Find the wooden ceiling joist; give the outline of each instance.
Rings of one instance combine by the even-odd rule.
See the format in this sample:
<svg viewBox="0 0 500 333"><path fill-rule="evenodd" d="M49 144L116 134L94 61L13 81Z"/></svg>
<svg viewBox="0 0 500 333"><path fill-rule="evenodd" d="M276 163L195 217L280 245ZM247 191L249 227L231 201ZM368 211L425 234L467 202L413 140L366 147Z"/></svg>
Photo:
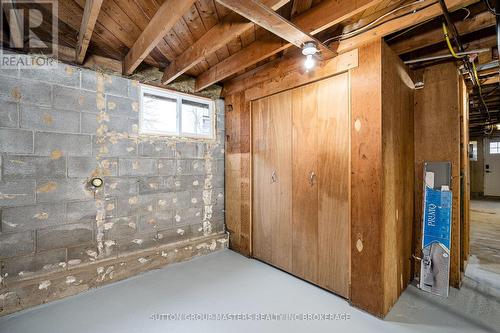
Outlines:
<svg viewBox="0 0 500 333"><path fill-rule="evenodd" d="M75 62L82 65L91 39L95 24L97 20L103 0L88 0L85 2L85 6L83 14L82 21L80 28L76 50L76 55Z"/></svg>
<svg viewBox="0 0 500 333"><path fill-rule="evenodd" d="M390 45L391 47L397 54L403 54L436 44L444 41L443 31L441 27L405 39ZM475 32L496 25L495 17L490 12L483 12L467 20L457 22L455 25L458 31L461 35Z"/></svg>
<svg viewBox="0 0 500 333"><path fill-rule="evenodd" d="M274 11L257 0L216 0L216 1L265 29L277 36L300 48L307 42L314 40L322 53L328 53L333 56L333 52L309 34L303 31L295 25L278 14Z"/></svg>
<svg viewBox="0 0 500 333"><path fill-rule="evenodd" d="M172 28L192 6L196 0L184 0L180 1L176 0L166 0L161 6L129 51L124 60L124 74L129 75L132 73L160 41Z"/></svg>
<svg viewBox="0 0 500 333"><path fill-rule="evenodd" d="M207 71L201 74L196 81L196 90L198 91L241 71L258 62L291 46L291 43L283 43L279 38L275 37L270 40L257 40L241 50L212 67ZM292 23L302 30L309 34L313 35L350 18L361 13L365 10L381 3L385 0L365 0L349 1L325 0L316 6L293 19ZM269 46L270 41L273 46Z"/></svg>
<svg viewBox="0 0 500 333"><path fill-rule="evenodd" d="M235 38L244 33L249 29L253 28L253 23L244 18L235 12L229 14L218 24L214 26L198 40L187 48L183 53L171 62L164 72L162 80L162 84L168 84L200 62L207 56L213 53L223 47ZM263 3L274 10L279 9L290 0L267 0Z"/></svg>

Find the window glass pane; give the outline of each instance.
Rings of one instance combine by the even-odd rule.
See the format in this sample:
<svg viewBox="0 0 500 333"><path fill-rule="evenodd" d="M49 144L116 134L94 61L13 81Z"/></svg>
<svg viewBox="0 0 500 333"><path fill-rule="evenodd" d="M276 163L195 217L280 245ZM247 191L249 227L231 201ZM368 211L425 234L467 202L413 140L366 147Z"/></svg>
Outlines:
<svg viewBox="0 0 500 333"><path fill-rule="evenodd" d="M490 142L490 154L500 154L500 142Z"/></svg>
<svg viewBox="0 0 500 333"><path fill-rule="evenodd" d="M141 130L147 132L160 132L177 133L177 99L145 93L143 95L143 103Z"/></svg>
<svg viewBox="0 0 500 333"><path fill-rule="evenodd" d="M182 133L203 136L211 136L212 128L212 121L211 116L210 109L208 104L200 103L187 100L182 100L182 107L181 111L182 115L181 117L182 129L181 128Z"/></svg>

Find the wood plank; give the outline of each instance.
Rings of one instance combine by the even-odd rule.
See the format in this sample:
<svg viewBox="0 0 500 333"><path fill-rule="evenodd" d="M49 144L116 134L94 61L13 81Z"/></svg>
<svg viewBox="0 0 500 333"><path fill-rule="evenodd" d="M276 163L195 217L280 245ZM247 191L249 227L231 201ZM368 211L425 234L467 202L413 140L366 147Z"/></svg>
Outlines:
<svg viewBox="0 0 500 333"><path fill-rule="evenodd" d="M381 42L379 41L360 48L359 67L351 71L351 104L351 241L351 278L350 297L352 304L378 316L383 316L383 295L384 289L383 278L382 251L381 247L383 226L382 219L382 183L383 175L381 130L382 108L381 85L382 79L381 56Z"/></svg>
<svg viewBox="0 0 500 333"><path fill-rule="evenodd" d="M318 226L318 284L344 297L349 298L350 258L350 212L349 208L350 198L350 153L349 145L350 141L349 124L350 113L349 106L349 73L344 73L318 82L318 93L317 97L318 109L318 195L319 199Z"/></svg>
<svg viewBox="0 0 500 333"><path fill-rule="evenodd" d="M293 140L292 138L293 182L292 206L293 235L292 274L317 284L318 276L318 186L316 176L311 185L310 180L313 173L317 175L318 171L318 163L317 159L318 149L317 126L317 84L312 84L293 89L292 94Z"/></svg>
<svg viewBox="0 0 500 333"><path fill-rule="evenodd" d="M307 42L311 41L315 41L322 54L324 53L332 56L335 54L330 49L326 47L319 41L306 32L303 31L295 25L278 14L270 8L256 0L215 0L251 21L276 35L277 36L300 48Z"/></svg>
<svg viewBox="0 0 500 333"><path fill-rule="evenodd" d="M286 72L282 73L276 73L266 78L266 80L245 90L245 99L252 100L312 82L347 71L358 66L358 50L353 50L350 52L339 56L319 63L314 71L306 72L301 65L304 62L302 57L294 61L300 65L294 68L288 68Z"/></svg>
<svg viewBox="0 0 500 333"><path fill-rule="evenodd" d="M257 258L265 261L287 271L292 271L292 172L291 141L292 133L291 92L289 91L252 102L252 111L253 173L252 177L253 181L253 255Z"/></svg>
<svg viewBox="0 0 500 333"><path fill-rule="evenodd" d="M414 246L415 253L419 254L421 250L423 183L423 162L428 161L450 161L452 165L452 219L450 267L450 284L456 288L460 286L461 275L460 270L460 165L460 115L459 76L455 63L446 63L425 68L419 75L423 75L424 88L415 91L415 108L414 115L415 137L415 239ZM419 272L420 263L416 262L416 271ZM439 148L435 148L436 141L440 143Z"/></svg>
<svg viewBox="0 0 500 333"><path fill-rule="evenodd" d="M130 75L158 43L184 14L188 11L190 7L194 4L195 0L176 1L174 0L166 0L159 9L149 24L136 41L124 60L124 74Z"/></svg>
<svg viewBox="0 0 500 333"><path fill-rule="evenodd" d="M78 36L78 40L76 50L76 56L75 60L78 64L82 63L85 57L86 53L88 47L93 33L94 27L98 17L103 0L87 0L85 4L81 25Z"/></svg>
<svg viewBox="0 0 500 333"><path fill-rule="evenodd" d="M390 44L391 48L398 54L402 54L417 50L418 49L430 46L444 41L443 32L441 26L439 28L424 32L417 35L412 35L411 38L405 38L400 41ZM495 25L495 17L488 12L483 12L465 21L459 21L455 23L455 25L460 35L472 33Z"/></svg>
<svg viewBox="0 0 500 333"><path fill-rule="evenodd" d="M197 91L201 90L234 74L258 62L291 46L291 43L283 43L279 38L275 37L264 40L257 40L247 47L218 64L199 76L196 81L196 87ZM384 0L366 0L348 1L326 0L302 14L293 19L292 22L298 27L309 34L313 35L345 20L361 12L370 7L379 3Z"/></svg>
<svg viewBox="0 0 500 333"><path fill-rule="evenodd" d="M247 30L253 28L253 23L249 22L238 14L234 13L230 13L218 24L209 29L206 33L170 64L166 69L162 79L162 83L166 84L170 82L187 71L198 63L206 56L225 46L230 40L242 34ZM266 0L266 4L276 10L289 1L287 0Z"/></svg>

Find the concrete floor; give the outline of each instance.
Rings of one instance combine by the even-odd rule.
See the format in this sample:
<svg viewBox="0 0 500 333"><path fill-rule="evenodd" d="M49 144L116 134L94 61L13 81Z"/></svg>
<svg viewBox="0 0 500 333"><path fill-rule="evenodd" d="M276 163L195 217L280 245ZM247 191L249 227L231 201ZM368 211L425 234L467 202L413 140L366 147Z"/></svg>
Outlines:
<svg viewBox="0 0 500 333"><path fill-rule="evenodd" d="M471 200L471 209L470 214L471 222L470 249L471 255L465 275L476 281L480 281L484 285L498 290L497 291L500 295L500 200Z"/></svg>
<svg viewBox="0 0 500 333"><path fill-rule="evenodd" d="M229 250L222 251L187 262L173 265L53 303L45 305L0 319L0 332L16 333L43 332L219 332L418 332L494 332L493 328L500 328L500 300L483 295L472 288L451 291L449 299L439 298L422 292L410 285L386 319L381 320L350 306L346 300L260 262L243 257ZM314 321L239 321L235 320L217 321L199 320L183 321L150 319L152 315L168 313L240 313L244 314L261 313L326 313L349 314L348 320Z"/></svg>

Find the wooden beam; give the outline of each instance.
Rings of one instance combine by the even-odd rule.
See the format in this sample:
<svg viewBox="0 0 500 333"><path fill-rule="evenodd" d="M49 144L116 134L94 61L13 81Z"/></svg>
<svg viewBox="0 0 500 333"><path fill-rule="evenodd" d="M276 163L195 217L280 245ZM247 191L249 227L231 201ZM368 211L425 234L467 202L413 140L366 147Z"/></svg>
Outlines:
<svg viewBox="0 0 500 333"><path fill-rule="evenodd" d="M322 52L328 52L333 56L333 52L309 34L303 31L291 22L287 20L268 7L257 0L216 0L216 1L267 30L296 46L300 48L307 42L311 41L315 41Z"/></svg>
<svg viewBox="0 0 500 333"><path fill-rule="evenodd" d="M258 62L293 45L289 43L284 43L279 38L275 37L264 40L257 40L245 48L216 65L212 67L197 78L196 85L197 92L234 74ZM359 0L355 1L349 0L326 0L311 9L293 19L292 23L307 33L313 35L330 27L361 13L365 10L381 3L385 0Z"/></svg>
<svg viewBox="0 0 500 333"><path fill-rule="evenodd" d="M225 45L233 39L242 34L249 29L253 28L253 23L247 20L236 13L230 13L218 24L213 27L192 45L187 48L184 52L169 64L165 71L162 79L162 83L167 84L190 69L201 61L207 56L213 53ZM263 3L275 10L286 4L289 0L266 0Z"/></svg>
<svg viewBox="0 0 500 333"><path fill-rule="evenodd" d="M97 20L103 0L86 0L85 6L83 14L82 21L80 28L76 50L76 56L75 61L79 64L83 63L89 43L91 39L95 24Z"/></svg>
<svg viewBox="0 0 500 333"><path fill-rule="evenodd" d="M439 28L416 35L409 38L405 38L402 40L390 45L393 50L398 54L403 54L436 44L444 41L443 32L441 26ZM465 21L456 22L455 24L460 35L472 33L495 25L495 18L491 13L486 11L479 14Z"/></svg>
<svg viewBox="0 0 500 333"><path fill-rule="evenodd" d="M135 70L144 59L166 34L191 7L194 4L195 0L184 0L180 1L176 0L166 0L161 6L151 20L129 51L124 60L124 66L123 70L124 74L129 75Z"/></svg>
<svg viewBox="0 0 500 333"><path fill-rule="evenodd" d="M441 4L426 0L416 6L419 10L411 14L405 15L399 18L388 21L368 31L351 38L340 41L337 51L340 53L365 45L373 41L384 37L390 34L407 28L434 18L442 14ZM478 0L445 0L449 11L454 11L478 1Z"/></svg>
<svg viewBox="0 0 500 333"><path fill-rule="evenodd" d="M2 6L5 13L9 27L10 35L10 39L9 46L14 48L21 49L24 47L23 22L23 17L19 17L19 12L14 8L12 0L2 1Z"/></svg>

